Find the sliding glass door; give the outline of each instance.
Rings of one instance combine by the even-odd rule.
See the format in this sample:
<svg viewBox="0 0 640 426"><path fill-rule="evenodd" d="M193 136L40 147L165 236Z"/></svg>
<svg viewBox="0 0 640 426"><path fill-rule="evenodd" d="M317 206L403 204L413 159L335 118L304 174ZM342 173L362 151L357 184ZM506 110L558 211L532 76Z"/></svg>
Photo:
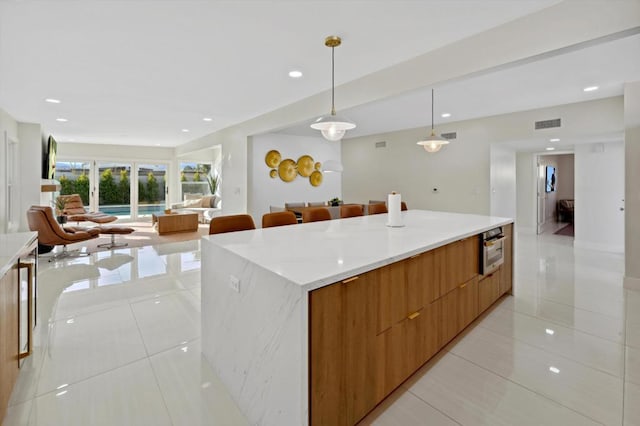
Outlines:
<svg viewBox="0 0 640 426"><path fill-rule="evenodd" d="M132 218L130 174L133 166L129 163L97 162L98 184L98 210L102 212L124 218Z"/></svg>
<svg viewBox="0 0 640 426"><path fill-rule="evenodd" d="M78 160L70 162L60 158L56 163L55 179L59 180L61 184L60 195L79 194L87 211L99 211L126 219L135 220L141 218L149 218L153 212L161 212L166 208L168 163L141 162L91 161Z"/></svg>
<svg viewBox="0 0 640 426"><path fill-rule="evenodd" d="M137 164L137 202L137 217L151 217L152 213L162 212L166 208L167 178L167 165L161 164Z"/></svg>

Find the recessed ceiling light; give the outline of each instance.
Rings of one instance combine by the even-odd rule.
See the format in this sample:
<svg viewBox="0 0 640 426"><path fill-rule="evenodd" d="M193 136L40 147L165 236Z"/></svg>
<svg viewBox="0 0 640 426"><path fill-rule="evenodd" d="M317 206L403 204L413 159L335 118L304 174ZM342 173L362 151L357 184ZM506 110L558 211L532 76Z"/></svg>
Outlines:
<svg viewBox="0 0 640 426"><path fill-rule="evenodd" d="M599 89L599 86L588 86L590 87L585 87L583 90L584 92L588 92L595 91Z"/></svg>
<svg viewBox="0 0 640 426"><path fill-rule="evenodd" d="M561 140L558 138L553 138L548 140L550 141L548 142L558 142Z"/></svg>
<svg viewBox="0 0 640 426"><path fill-rule="evenodd" d="M65 118L56 118L56 121L61 122L66 122L69 121Z"/></svg>
<svg viewBox="0 0 640 426"><path fill-rule="evenodd" d="M301 71L297 70L293 70L288 73L289 77L294 78L299 78L303 76L303 74Z"/></svg>
<svg viewBox="0 0 640 426"><path fill-rule="evenodd" d="M51 98L47 98L46 97L45 102L56 104L62 103L61 102L61 101L57 99Z"/></svg>
<svg viewBox="0 0 640 426"><path fill-rule="evenodd" d="M553 147L547 147L546 150L548 151L552 151L556 149Z"/></svg>
<svg viewBox="0 0 640 426"><path fill-rule="evenodd" d="M550 369L549 370L554 373L558 374L561 371L556 367L552 366L548 368Z"/></svg>
<svg viewBox="0 0 640 426"><path fill-rule="evenodd" d="M203 121L208 122L214 121L213 120L213 119L209 117L205 117L204 116Z"/></svg>
<svg viewBox="0 0 640 426"><path fill-rule="evenodd" d="M554 335L555 333L556 332L552 329L547 328L546 331L545 329L546 334L550 335Z"/></svg>
<svg viewBox="0 0 640 426"><path fill-rule="evenodd" d="M188 133L189 131L189 129L182 129L181 131L185 133Z"/></svg>
<svg viewBox="0 0 640 426"><path fill-rule="evenodd" d="M446 118L451 117L451 114L449 113L442 113L441 116L442 118Z"/></svg>

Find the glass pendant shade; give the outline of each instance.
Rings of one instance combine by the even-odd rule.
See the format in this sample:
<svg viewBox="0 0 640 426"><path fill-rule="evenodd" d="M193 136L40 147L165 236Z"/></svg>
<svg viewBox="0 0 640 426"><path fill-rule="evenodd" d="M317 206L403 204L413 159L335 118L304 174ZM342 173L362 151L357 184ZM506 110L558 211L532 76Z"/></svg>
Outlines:
<svg viewBox="0 0 640 426"><path fill-rule="evenodd" d="M324 138L330 141L340 141L344 136L346 131L354 128L357 126L347 119L334 114L329 114L318 118L310 127L316 130L320 130Z"/></svg>
<svg viewBox="0 0 640 426"><path fill-rule="evenodd" d="M422 146L428 152L433 153L439 151L443 145L449 144L449 141L436 135L432 129L431 135L424 140L417 142L417 144Z"/></svg>

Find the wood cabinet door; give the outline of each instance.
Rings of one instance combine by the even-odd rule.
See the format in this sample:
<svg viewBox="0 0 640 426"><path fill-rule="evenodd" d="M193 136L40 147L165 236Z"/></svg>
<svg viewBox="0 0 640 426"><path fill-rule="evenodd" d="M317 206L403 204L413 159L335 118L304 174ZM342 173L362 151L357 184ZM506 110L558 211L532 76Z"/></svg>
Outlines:
<svg viewBox="0 0 640 426"><path fill-rule="evenodd" d="M503 225L503 232L505 236L503 249L504 257L504 262L501 268L500 284L499 295L512 292L513 257L513 224Z"/></svg>
<svg viewBox="0 0 640 426"><path fill-rule="evenodd" d="M418 316L409 317L406 322L406 354L408 361L408 377L419 368L441 348L442 341L440 328L442 312L441 311L441 300L439 299L424 307L418 314Z"/></svg>
<svg viewBox="0 0 640 426"><path fill-rule="evenodd" d="M479 269L479 236L472 236L445 246L445 258L443 275L440 290L441 294L445 294L478 275Z"/></svg>
<svg viewBox="0 0 640 426"><path fill-rule="evenodd" d="M460 329L459 325L458 310L458 298L459 294L458 287L445 295L440 299L441 305L441 328L440 326L441 334L441 346L445 345L455 337Z"/></svg>
<svg viewBox="0 0 640 426"><path fill-rule="evenodd" d="M481 313L493 304L500 296L500 281L502 273L502 269L500 269L488 275L478 282L478 312Z"/></svg>
<svg viewBox="0 0 640 426"><path fill-rule="evenodd" d="M19 313L18 309L19 299L18 293L19 289L19 279L17 267L12 267L0 280L0 419L4 418L12 390L14 384L17 378L19 370Z"/></svg>
<svg viewBox="0 0 640 426"><path fill-rule="evenodd" d="M407 304L406 311L408 314L419 311L440 297L439 278L440 274L439 270L440 266L435 264L435 253L437 249L411 257L406 260L407 288Z"/></svg>
<svg viewBox="0 0 640 426"><path fill-rule="evenodd" d="M378 273L377 298L377 333L380 334L406 318L407 313L406 282L405 262L396 262L381 268L374 272Z"/></svg>
<svg viewBox="0 0 640 426"><path fill-rule="evenodd" d="M478 278L476 275L474 278L460 285L457 291L458 293L458 332L465 328L468 325L478 316Z"/></svg>
<svg viewBox="0 0 640 426"><path fill-rule="evenodd" d="M376 369L376 294L378 274L374 271L311 292L309 297L310 339L310 385L310 420L312 425L353 425L377 404Z"/></svg>

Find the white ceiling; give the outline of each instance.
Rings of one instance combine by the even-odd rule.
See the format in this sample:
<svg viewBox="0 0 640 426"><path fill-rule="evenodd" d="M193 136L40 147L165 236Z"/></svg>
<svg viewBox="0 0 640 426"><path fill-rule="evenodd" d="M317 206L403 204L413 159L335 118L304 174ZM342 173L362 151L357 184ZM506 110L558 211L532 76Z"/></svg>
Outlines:
<svg viewBox="0 0 640 426"><path fill-rule="evenodd" d="M640 34L598 44L520 65L510 67L483 75L445 84L435 87L435 127L437 131L438 124L495 115L622 95L624 82L640 80ZM431 123L431 87L351 109L340 110L340 113L357 123L358 127L347 134L347 138L411 128L424 127L426 136ZM288 134L311 135L315 134L307 122L281 131ZM534 140L527 144L518 141L518 150L540 150L540 142L547 144L547 137L540 137L539 141ZM574 143L589 142L589 138L572 139L563 137L563 143L558 149L571 149ZM599 86L598 91L584 92L584 87ZM451 118L441 118L443 112L451 113ZM619 139L621 135L611 136ZM546 119L557 117L540 117Z"/></svg>
<svg viewBox="0 0 640 426"><path fill-rule="evenodd" d="M0 1L0 106L19 121L40 123L61 141L139 145L176 146L220 129L330 89L330 51L323 44L324 37L333 33L343 37L343 45L336 50L336 84L347 82L560 2L556 0L326 1L233 1L52 1L48 2ZM505 77L479 76L481 85L465 82L437 89L437 109L449 109L457 119L499 112L507 108L524 108L570 98L568 93L553 93L552 101L533 90L512 94L526 82L540 88L554 72L542 67L542 74L512 74L514 81L488 93L481 86L493 87ZM355 135L428 124L428 98L419 92L350 112L359 125ZM611 87L601 81L609 75L600 65L592 80L604 87L598 95L620 93L619 77L610 79ZM393 115L383 112L397 102L410 105L410 114ZM295 81L286 75L292 69L302 70L304 77ZM56 105L43 102L45 98L59 98L63 103ZM575 84L569 69L564 78ZM67 123L57 123L56 118L68 118ZM203 122L202 117L213 117L213 122ZM569 92L571 84L562 86Z"/></svg>

